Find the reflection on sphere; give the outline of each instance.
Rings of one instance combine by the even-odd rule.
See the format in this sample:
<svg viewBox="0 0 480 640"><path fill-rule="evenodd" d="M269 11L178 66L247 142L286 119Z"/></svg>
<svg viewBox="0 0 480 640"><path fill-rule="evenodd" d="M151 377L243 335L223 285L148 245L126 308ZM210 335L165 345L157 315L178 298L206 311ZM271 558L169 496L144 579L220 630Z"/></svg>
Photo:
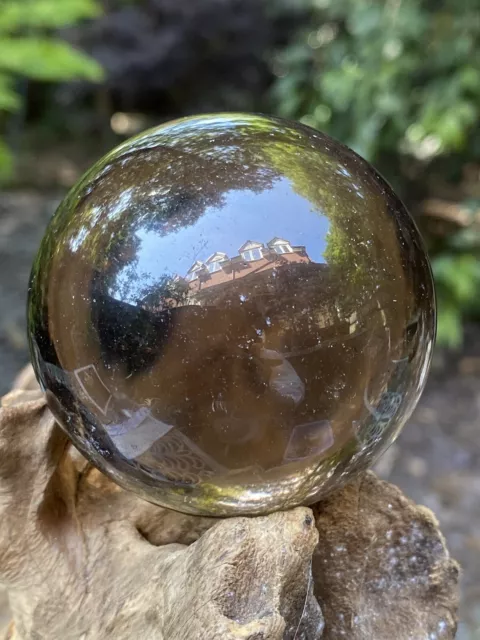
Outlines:
<svg viewBox="0 0 480 640"><path fill-rule="evenodd" d="M429 365L435 330L434 293L429 265L417 229L400 201L373 168L346 147L306 127L278 119L238 114L188 118L161 126L118 147L94 166L64 200L49 226L33 268L29 304L29 329L33 364L56 418L86 457L120 484L154 502L187 512L210 515L253 514L314 501L372 463L394 439L421 395Z"/></svg>

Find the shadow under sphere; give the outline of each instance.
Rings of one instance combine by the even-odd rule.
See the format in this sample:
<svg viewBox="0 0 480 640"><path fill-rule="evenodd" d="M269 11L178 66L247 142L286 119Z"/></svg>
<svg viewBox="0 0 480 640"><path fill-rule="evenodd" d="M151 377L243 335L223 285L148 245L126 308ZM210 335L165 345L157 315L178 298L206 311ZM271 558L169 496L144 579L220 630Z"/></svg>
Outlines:
<svg viewBox="0 0 480 640"><path fill-rule="evenodd" d="M238 113L187 118L161 126L123 144L99 161L67 196L50 223L33 267L28 311L32 359L54 415L84 455L118 483L159 504L182 511L208 515L255 514L314 501L372 463L391 444L418 401L426 379L435 333L435 306L431 272L419 233L401 202L373 168L345 146L305 126L273 118Z"/></svg>

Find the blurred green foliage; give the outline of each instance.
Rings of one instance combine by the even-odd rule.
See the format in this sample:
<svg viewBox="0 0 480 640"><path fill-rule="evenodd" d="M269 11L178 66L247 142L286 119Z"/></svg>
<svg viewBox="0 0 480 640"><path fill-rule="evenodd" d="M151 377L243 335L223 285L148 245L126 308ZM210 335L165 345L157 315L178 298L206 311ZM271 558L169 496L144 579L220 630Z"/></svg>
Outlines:
<svg viewBox="0 0 480 640"><path fill-rule="evenodd" d="M421 159L464 149L469 143L469 132L476 124L480 115L480 15L471 0L444 0L436 3L413 0L303 0L312 10L311 21L277 57L278 79L274 87L274 98L281 115L300 118L307 124L327 130L369 160L375 160L382 151L411 154Z"/></svg>
<svg viewBox="0 0 480 640"><path fill-rule="evenodd" d="M387 179L408 199L417 170L420 179L427 182L430 168L441 167L440 178L449 180L460 173L462 165L480 156L480 141L478 124L480 116L480 11L475 0L311 0L298 0L297 9L307 13L308 18L286 47L278 51L273 61L273 70L277 77L272 90L273 109L283 116L297 118L338 138L381 169ZM480 235L473 215L472 226L456 231L443 241L434 243L431 248L439 302L439 341L455 347L462 339L462 319L464 315L480 315Z"/></svg>
<svg viewBox="0 0 480 640"><path fill-rule="evenodd" d="M438 327L438 336L439 342L454 347L460 343L462 338L462 322L461 311L468 312L471 306L475 304L475 298L480 290L480 261L477 256L464 253L459 255L445 253L435 258L433 264L437 293L441 303Z"/></svg>
<svg viewBox="0 0 480 640"><path fill-rule="evenodd" d="M82 78L92 81L100 81L103 75L101 67L91 58L72 47L55 34L55 30L75 24L84 19L99 16L100 7L95 0L3 0L0 4L0 112L14 112L22 108L22 99L17 87L19 79L23 77L52 82ZM0 180L7 178L12 171L12 156L5 142L0 137Z"/></svg>

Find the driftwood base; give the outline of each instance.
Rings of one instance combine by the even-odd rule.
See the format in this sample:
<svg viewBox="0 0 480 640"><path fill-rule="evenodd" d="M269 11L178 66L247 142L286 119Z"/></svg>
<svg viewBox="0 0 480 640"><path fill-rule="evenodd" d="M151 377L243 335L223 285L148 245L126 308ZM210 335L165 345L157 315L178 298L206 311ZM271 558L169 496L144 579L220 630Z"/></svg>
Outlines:
<svg viewBox="0 0 480 640"><path fill-rule="evenodd" d="M7 635L14 640L122 640L131 639L154 640L312 639L333 640L435 640L455 638L459 567L450 557L432 512L411 502L395 487L368 473L311 509L300 508L263 517L220 520L183 515L144 502L110 482L77 454L55 423L33 381L30 369L18 380L17 389L4 398L0 412L0 582L6 584L14 620Z"/></svg>

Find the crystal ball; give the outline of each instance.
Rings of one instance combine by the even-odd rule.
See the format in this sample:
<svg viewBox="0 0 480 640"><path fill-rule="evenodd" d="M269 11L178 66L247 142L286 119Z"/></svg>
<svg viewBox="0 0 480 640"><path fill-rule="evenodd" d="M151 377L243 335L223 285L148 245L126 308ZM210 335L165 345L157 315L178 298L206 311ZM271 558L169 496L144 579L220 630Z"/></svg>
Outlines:
<svg viewBox="0 0 480 640"><path fill-rule="evenodd" d="M435 337L435 300L431 271L423 242L413 220L395 193L370 164L342 144L307 126L277 118L243 114L219 114L177 119L121 144L92 167L64 199L50 222L33 266L28 301L28 324L32 362L55 418L85 457L118 484L157 504L188 513L215 516L263 513L314 502L368 467L390 445L413 410L425 384Z"/></svg>

